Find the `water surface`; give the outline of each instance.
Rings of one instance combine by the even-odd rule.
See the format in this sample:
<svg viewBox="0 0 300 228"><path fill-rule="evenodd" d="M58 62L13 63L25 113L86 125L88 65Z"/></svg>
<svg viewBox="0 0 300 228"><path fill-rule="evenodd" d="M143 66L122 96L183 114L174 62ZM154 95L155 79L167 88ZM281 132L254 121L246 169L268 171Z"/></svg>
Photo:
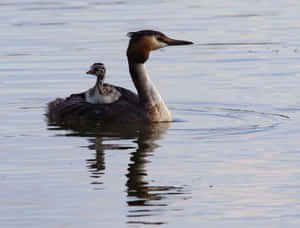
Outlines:
<svg viewBox="0 0 300 228"><path fill-rule="evenodd" d="M184 227L220 227L300 227L300 142L300 101L299 32L298 25L300 4L295 1L249 1L147 1L32 1L1 1L0 28L1 33L0 70L0 140L1 144L0 161L0 227L90 227L94 226L113 227ZM85 90L93 85L95 79L84 74L93 62L104 62L107 68L107 81L135 90L128 73L125 51L128 43L127 32L141 29L153 29L161 31L172 37L194 41L195 45L183 47L171 47L152 53L146 68L174 116L174 122L149 126L66 127L48 123L45 113L46 103L54 99Z"/></svg>

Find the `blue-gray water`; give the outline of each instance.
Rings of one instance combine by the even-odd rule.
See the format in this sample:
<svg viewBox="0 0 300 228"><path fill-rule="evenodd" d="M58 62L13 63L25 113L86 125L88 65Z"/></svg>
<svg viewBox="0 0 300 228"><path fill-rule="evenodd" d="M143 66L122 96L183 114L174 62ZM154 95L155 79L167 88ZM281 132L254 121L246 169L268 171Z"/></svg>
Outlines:
<svg viewBox="0 0 300 228"><path fill-rule="evenodd" d="M0 149L0 227L145 227L219 227L300 227L300 43L299 38L300 2L289 0L193 1L128 1L64 0L42 1L0 1ZM125 52L128 41L125 33L141 29L153 29L161 31L172 37L194 41L195 45L183 47L168 47L160 51L153 52L147 66L150 75L173 114L175 122L148 128L73 130L47 124L45 113L46 103L58 97L64 97L91 87L95 79L84 74L93 62L105 62L107 69L107 81L135 90L128 74Z"/></svg>

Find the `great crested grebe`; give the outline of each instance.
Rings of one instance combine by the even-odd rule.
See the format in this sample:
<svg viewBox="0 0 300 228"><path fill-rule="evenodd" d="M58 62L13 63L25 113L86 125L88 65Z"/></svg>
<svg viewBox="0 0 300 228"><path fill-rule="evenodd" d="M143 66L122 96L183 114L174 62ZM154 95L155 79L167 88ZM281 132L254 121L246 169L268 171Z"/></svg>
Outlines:
<svg viewBox="0 0 300 228"><path fill-rule="evenodd" d="M95 85L92 88L85 92L85 98L86 102L94 104L107 104L112 103L118 100L121 95L119 91L112 86L108 85L109 84L104 85L105 71L106 73L105 67L103 63L94 63L86 73L89 74L97 76L97 80Z"/></svg>
<svg viewBox="0 0 300 228"><path fill-rule="evenodd" d="M145 63L148 59L151 51L159 49L167 46L184 45L189 45L194 43L188 41L171 39L162 33L157 31L149 30L144 30L140 31L127 33L130 39L127 51L127 55L130 74L138 93L138 95L126 89L108 84L102 85L112 87L120 93L118 99L114 100L110 103L98 102L90 102L86 92L78 94L74 94L64 99L59 98L53 101L48 104L48 116L51 121L61 121L65 122L81 120L86 121L117 122L165 122L172 121L171 114L157 90L147 74L145 68ZM92 96L92 99L96 98Z"/></svg>

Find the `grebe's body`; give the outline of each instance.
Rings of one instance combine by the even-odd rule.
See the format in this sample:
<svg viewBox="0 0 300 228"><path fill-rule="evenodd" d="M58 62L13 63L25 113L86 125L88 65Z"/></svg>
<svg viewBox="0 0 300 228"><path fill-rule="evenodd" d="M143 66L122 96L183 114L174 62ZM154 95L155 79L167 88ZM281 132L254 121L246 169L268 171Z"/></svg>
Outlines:
<svg viewBox="0 0 300 228"><path fill-rule="evenodd" d="M79 94L75 94L65 99L58 99L48 104L48 115L51 121L62 121L66 122L76 120L112 122L163 122L172 120L171 114L157 90L147 74L144 63L149 59L150 51L159 49L166 46L177 45L189 45L193 42L172 39L159 32L150 30L144 30L142 31L134 32L127 34L131 38L127 51L127 55L130 74L138 93L138 95L126 89L108 84L103 84L103 80L98 76L97 82L95 86L86 92ZM111 88L114 92L108 93L109 100L103 100L104 96L101 93L101 89L96 90L99 83L101 88ZM103 86L101 87L101 82Z"/></svg>

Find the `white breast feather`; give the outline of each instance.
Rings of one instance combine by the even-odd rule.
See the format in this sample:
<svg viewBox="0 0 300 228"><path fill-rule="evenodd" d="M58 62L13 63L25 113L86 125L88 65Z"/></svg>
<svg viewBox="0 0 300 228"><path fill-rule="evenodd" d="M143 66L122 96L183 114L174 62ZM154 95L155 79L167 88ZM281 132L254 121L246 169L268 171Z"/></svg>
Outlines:
<svg viewBox="0 0 300 228"><path fill-rule="evenodd" d="M105 94L100 94L98 90L94 88L92 88L85 92L85 98L86 102L94 104L109 104L115 102L119 99L121 95L119 91L112 87L110 87L106 86L106 90Z"/></svg>

